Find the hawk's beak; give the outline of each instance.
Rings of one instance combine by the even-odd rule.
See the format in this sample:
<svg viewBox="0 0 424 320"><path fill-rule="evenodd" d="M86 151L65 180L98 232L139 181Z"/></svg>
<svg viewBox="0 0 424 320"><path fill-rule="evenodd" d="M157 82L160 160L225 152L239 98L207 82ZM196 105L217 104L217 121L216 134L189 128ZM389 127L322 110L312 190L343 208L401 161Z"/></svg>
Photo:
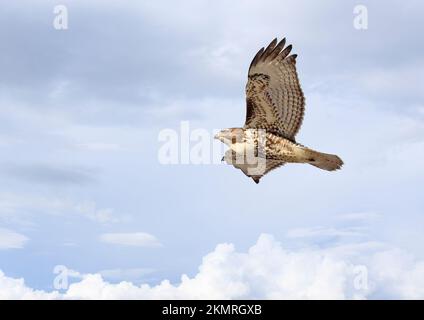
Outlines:
<svg viewBox="0 0 424 320"><path fill-rule="evenodd" d="M214 139L219 139L220 137L220 133L218 133L214 135Z"/></svg>

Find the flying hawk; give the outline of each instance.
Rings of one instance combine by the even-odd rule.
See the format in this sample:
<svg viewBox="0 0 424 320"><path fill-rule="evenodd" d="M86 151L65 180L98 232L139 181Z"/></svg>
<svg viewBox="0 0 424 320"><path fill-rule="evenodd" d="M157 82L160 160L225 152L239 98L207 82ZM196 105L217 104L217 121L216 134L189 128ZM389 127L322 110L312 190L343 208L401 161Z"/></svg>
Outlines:
<svg viewBox="0 0 424 320"><path fill-rule="evenodd" d="M289 55L292 45L285 46L285 38L279 42L275 38L266 49L262 48L257 52L250 65L248 73L248 81L246 87L246 104L247 108L245 124L242 128L231 128L221 130L215 137L230 147L222 160L243 171L244 174L258 183L265 174L287 163L307 163L324 170L333 171L341 168L343 161L336 155L322 153L308 148L296 142L295 137L301 126L304 115L305 99L298 78L296 68L296 54Z"/></svg>

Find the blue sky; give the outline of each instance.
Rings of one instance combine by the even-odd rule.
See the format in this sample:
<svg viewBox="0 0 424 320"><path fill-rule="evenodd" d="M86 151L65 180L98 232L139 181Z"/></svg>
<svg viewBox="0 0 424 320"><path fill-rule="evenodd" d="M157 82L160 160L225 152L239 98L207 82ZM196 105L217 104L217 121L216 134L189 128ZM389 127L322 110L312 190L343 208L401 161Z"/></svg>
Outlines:
<svg viewBox="0 0 424 320"><path fill-rule="evenodd" d="M424 296L424 286L420 283L411 291L403 291L406 274L424 274L422 248L424 219L422 194L424 143L423 43L421 39L423 6L422 2L328 1L216 1L212 3L189 0L176 5L169 1L119 1L61 1L68 9L68 30L55 30L53 25L55 1L3 2L0 17L0 253L0 267L5 282L23 278L27 287L53 292L54 266L63 265L82 274L100 275L108 283L131 281L134 285L147 284L154 287L167 278L177 287L182 273L194 278L207 272L199 269L208 253L219 255L218 244L231 243L239 253L265 241L296 255L308 250L325 256L330 248L360 248L349 258L337 251L337 262L367 264L375 284L363 297L393 297ZM306 115L297 141L314 149L340 155L346 164L341 171L330 173L305 165L288 165L268 175L257 186L232 168L224 165L164 165L158 162L159 134L164 129L179 130L181 121L189 121L191 128L214 129L242 126L245 115L244 89L248 65L256 52L274 38L284 36L293 45L300 79L306 98ZM376 257L392 250L401 251L408 262L395 270L398 276L388 282L378 275ZM368 10L368 30L358 30L353 27L354 6L364 4ZM267 296L265 285L255 297L285 296L281 293ZM399 260L397 255L389 255L392 262ZM373 253L363 252L363 247L372 248ZM346 288L343 297L353 297ZM289 292L301 292L300 286Z"/></svg>

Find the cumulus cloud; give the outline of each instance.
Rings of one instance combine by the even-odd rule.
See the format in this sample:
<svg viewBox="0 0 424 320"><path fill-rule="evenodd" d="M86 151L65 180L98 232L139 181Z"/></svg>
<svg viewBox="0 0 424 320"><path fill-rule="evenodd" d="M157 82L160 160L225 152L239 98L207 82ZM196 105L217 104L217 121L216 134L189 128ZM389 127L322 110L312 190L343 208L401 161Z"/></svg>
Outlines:
<svg viewBox="0 0 424 320"><path fill-rule="evenodd" d="M142 232L137 232L133 233L105 233L100 236L100 240L103 242L113 244L128 246L150 247L161 246L160 242L156 238L156 237L148 233Z"/></svg>
<svg viewBox="0 0 424 320"><path fill-rule="evenodd" d="M27 237L21 234L8 229L0 228L0 250L3 249L10 249L23 248L28 239Z"/></svg>
<svg viewBox="0 0 424 320"><path fill-rule="evenodd" d="M51 299L60 298L60 294L57 292L47 292L40 290L35 290L26 286L23 279L18 279L7 277L0 269L0 300L15 299Z"/></svg>
<svg viewBox="0 0 424 320"><path fill-rule="evenodd" d="M193 278L183 274L178 284L172 284L167 279L154 286L146 284L137 285L127 281L112 283L105 281L100 273L83 275L81 280L73 283L63 293L36 291L26 286L23 280L10 278L0 272L0 298L45 299L53 298L74 299L285 299L354 299L377 298L412 298L416 299L424 297L424 261L418 261L403 251L385 246L372 247L367 244L352 246L354 254L348 251L311 247L295 250L288 250L270 235L262 234L254 245L245 252L238 252L232 244L219 244L214 251L204 257L197 274Z"/></svg>

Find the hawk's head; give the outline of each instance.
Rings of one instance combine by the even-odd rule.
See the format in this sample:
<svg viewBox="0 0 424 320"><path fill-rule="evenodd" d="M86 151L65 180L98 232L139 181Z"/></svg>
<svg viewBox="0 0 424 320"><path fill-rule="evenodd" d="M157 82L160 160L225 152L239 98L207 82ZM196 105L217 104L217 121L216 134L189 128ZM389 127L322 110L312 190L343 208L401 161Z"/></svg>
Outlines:
<svg viewBox="0 0 424 320"><path fill-rule="evenodd" d="M214 138L219 140L229 146L232 144L239 143L243 143L245 140L245 133L244 129L240 128L227 128L229 129L224 129L217 133L214 137Z"/></svg>

